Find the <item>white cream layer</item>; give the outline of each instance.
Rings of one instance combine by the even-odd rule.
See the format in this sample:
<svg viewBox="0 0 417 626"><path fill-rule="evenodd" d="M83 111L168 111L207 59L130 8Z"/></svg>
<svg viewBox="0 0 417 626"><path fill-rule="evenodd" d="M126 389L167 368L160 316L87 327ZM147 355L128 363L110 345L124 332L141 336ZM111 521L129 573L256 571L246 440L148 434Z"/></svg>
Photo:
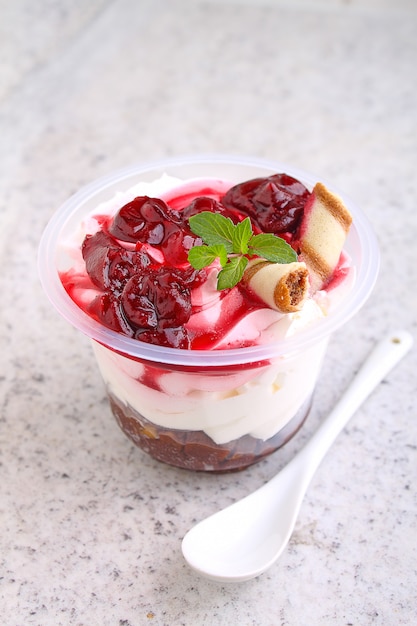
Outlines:
<svg viewBox="0 0 417 626"><path fill-rule="evenodd" d="M235 372L212 375L175 371L166 371L158 377L159 390L148 387L141 382L145 366L93 342L93 346L102 376L109 391L125 405L129 405L141 415L154 424L168 428L205 432L215 443L222 444L248 434L263 440L269 439L285 426L309 397L313 391L327 344L326 339L295 357L283 357L262 368L244 369ZM293 326L304 325L298 312L290 323L287 316L268 328L268 334L276 339L291 332ZM305 318L308 310L313 318L313 310L319 317L321 309L311 300L306 307Z"/></svg>

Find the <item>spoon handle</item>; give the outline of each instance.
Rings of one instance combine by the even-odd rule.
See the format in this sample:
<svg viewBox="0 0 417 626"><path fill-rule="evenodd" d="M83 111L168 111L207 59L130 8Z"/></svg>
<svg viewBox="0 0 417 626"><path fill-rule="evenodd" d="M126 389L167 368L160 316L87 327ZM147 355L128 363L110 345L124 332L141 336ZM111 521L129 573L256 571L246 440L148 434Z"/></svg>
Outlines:
<svg viewBox="0 0 417 626"><path fill-rule="evenodd" d="M363 402L390 371L403 357L410 349L413 343L412 335L406 331L400 330L389 334L378 343L373 349L346 391L330 413L295 459L307 468L307 473L304 477L308 482L336 438Z"/></svg>

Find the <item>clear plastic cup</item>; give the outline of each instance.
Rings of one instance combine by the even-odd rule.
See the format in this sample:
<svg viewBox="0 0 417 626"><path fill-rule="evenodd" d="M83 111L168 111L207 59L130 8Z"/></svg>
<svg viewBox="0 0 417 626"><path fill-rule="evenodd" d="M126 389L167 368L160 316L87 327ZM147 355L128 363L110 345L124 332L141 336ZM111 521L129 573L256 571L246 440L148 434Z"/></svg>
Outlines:
<svg viewBox="0 0 417 626"><path fill-rule="evenodd" d="M343 200L353 216L353 222L345 247L355 268L356 276L353 286L328 315L296 334L268 344L229 350L185 350L148 344L110 330L96 321L75 304L64 288L59 275L70 267L72 260L63 244L76 232L84 218L102 202L142 181L153 182L165 173L182 179L215 177L236 183L282 171L298 179L311 189L319 178L277 162L237 157L208 155L178 158L134 166L118 171L83 188L66 202L54 215L44 231L39 250L39 273L44 290L60 314L79 330L91 338L94 351L106 388L112 411L121 429L136 445L156 459L178 467L202 471L221 472L244 469L280 448L298 431L310 410L313 393L330 336L353 316L365 302L374 286L379 266L379 253L375 236L364 214L344 195ZM331 190L338 193L330 183L320 180Z"/></svg>

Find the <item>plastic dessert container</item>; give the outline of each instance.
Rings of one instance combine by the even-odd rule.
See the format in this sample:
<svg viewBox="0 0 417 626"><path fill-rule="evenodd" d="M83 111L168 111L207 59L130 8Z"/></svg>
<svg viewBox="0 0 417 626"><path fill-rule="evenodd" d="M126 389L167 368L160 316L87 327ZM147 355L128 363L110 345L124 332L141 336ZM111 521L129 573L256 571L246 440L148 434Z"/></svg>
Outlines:
<svg viewBox="0 0 417 626"><path fill-rule="evenodd" d="M299 430L309 412L316 383L330 336L344 324L361 308L373 288L378 273L379 256L376 238L364 214L348 199L340 193L353 218L353 222L344 248L351 258L356 274L353 286L329 314L289 337L261 345L225 350L186 350L149 344L115 332L96 321L75 304L63 286L59 275L72 264L63 242L69 240L85 217L102 202L142 181L153 182L165 173L182 179L215 177L235 183L280 172L284 172L298 179L311 189L319 178L281 163L235 157L210 155L185 157L138 165L118 171L83 188L66 202L54 215L45 229L39 248L39 271L43 288L54 306L67 321L90 338L105 385L113 414L122 431L141 449L160 461L189 470L220 472L244 469L280 448ZM338 193L331 184L323 181L334 193Z"/></svg>

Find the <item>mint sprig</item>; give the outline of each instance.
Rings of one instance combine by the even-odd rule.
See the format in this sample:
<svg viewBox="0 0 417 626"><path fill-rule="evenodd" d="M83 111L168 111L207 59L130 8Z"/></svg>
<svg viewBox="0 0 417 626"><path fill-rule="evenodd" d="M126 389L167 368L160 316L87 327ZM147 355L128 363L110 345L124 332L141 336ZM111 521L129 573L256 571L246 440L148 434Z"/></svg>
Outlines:
<svg viewBox="0 0 417 626"><path fill-rule="evenodd" d="M191 247L188 256L188 260L195 269L201 269L212 264L214 260L218 259L222 268L218 274L217 289L220 290L234 287L242 278L250 257L256 256L274 263L290 263L297 260L297 255L290 245L281 238L269 233L253 234L252 225L248 217L237 224L233 223L231 219L220 214L204 211L189 218L190 229L204 241L203 245Z"/></svg>
<svg viewBox="0 0 417 626"><path fill-rule="evenodd" d="M227 252L225 246L221 244L217 244L213 245L209 245L195 246L189 250L188 260L195 269L199 270L211 264L218 257L221 265L224 266L227 264L228 258Z"/></svg>

